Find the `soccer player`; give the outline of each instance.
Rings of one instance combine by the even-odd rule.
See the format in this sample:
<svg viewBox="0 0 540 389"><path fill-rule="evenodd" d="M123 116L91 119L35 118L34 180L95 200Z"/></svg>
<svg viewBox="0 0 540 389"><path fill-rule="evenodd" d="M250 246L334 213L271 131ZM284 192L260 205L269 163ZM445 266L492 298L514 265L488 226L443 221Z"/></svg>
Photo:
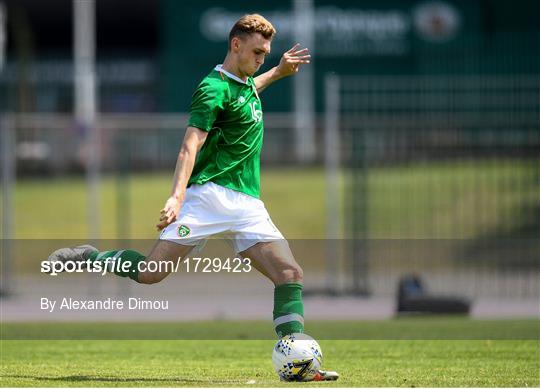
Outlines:
<svg viewBox="0 0 540 389"><path fill-rule="evenodd" d="M276 31L270 22L260 15L252 14L241 17L230 30L227 54L222 64L216 66L202 81L193 94L188 125L176 164L171 194L161 212L157 227L162 233L147 257L133 250L113 250L101 252L89 245L57 250L49 257L49 261L104 261L108 258L129 264L127 272L115 265L115 274L146 284L156 283L164 279L169 273L139 271L139 262L176 261L186 256L194 247L202 246L207 238L219 233L227 233L232 239L234 248L238 254L251 260L255 267L275 284L273 315L275 330L279 337L304 331L302 291L303 273L283 236L272 222L260 198L260 155L263 139L263 114L259 94L275 81L296 74L302 66L310 62L309 50L297 44L283 54L277 66L254 78L271 49L271 41ZM314 380L335 380L339 376L336 372L320 371Z"/></svg>

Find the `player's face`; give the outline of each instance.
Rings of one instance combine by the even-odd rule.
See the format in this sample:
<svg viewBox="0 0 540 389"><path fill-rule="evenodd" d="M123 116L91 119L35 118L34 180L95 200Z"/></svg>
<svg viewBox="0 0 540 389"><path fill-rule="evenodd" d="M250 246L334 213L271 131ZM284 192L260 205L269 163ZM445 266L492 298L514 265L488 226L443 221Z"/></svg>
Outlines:
<svg viewBox="0 0 540 389"><path fill-rule="evenodd" d="M240 70L247 76L252 76L257 72L264 62L266 55L270 54L271 46L271 41L264 38L261 34L253 34L243 39L239 39L238 44L238 57Z"/></svg>

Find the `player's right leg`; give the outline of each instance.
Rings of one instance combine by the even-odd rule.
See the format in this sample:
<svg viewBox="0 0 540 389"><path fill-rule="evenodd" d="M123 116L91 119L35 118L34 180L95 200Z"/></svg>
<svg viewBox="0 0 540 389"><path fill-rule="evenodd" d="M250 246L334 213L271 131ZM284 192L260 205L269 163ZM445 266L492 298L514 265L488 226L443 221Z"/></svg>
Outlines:
<svg viewBox="0 0 540 389"><path fill-rule="evenodd" d="M187 189L185 200L178 219L169 225L161 232L159 240L155 244L148 257L134 250L112 250L99 252L96 248L87 245L57 250L49 256L49 262L62 261L100 261L107 264L108 268L114 269L114 274L123 277L128 277L140 283L149 284L157 283L166 277L174 267L170 264L175 264L187 255L196 245L202 245L209 236L224 231L225 225L215 222L216 216L219 212L219 204L214 206L213 196L210 185L194 185ZM148 266L152 262L151 270L159 269L157 271L149 271ZM203 198L209 198L209 201L202 201ZM110 265L114 262L114 267Z"/></svg>
<svg viewBox="0 0 540 389"><path fill-rule="evenodd" d="M162 280L169 274L176 263L188 254L195 247L191 245L185 245L165 240L158 240L147 257L134 250L125 249L119 250L109 250L100 252L95 247L88 245L84 245L71 248L64 248L57 250L50 255L48 259L49 262L83 262L87 261L94 262L101 261L104 268L111 269L114 274L123 277L128 277L140 283L147 284L151 284L156 283Z"/></svg>
<svg viewBox="0 0 540 389"><path fill-rule="evenodd" d="M147 258L145 259L145 263L138 275L138 283L151 284L159 282L165 278L171 272L172 268L171 264L175 264L187 256L194 246L181 244L165 240L158 240L155 244ZM149 271L148 268L150 263L155 263L157 266L150 266L150 269L158 269L158 271Z"/></svg>

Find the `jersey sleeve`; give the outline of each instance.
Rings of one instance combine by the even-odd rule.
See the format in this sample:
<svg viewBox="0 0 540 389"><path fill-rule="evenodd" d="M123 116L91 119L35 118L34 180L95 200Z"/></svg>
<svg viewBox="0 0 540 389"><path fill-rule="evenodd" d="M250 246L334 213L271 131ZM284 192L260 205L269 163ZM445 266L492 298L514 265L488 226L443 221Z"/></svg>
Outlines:
<svg viewBox="0 0 540 389"><path fill-rule="evenodd" d="M226 103L226 90L222 85L202 82L193 94L190 108L188 125L209 132L213 127L213 125L220 111L224 110Z"/></svg>

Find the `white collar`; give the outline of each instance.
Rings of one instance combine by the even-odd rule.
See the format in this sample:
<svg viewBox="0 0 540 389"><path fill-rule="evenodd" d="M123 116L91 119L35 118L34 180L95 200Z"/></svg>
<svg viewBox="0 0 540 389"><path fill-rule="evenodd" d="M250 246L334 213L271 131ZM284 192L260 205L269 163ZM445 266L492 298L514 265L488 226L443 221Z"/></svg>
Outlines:
<svg viewBox="0 0 540 389"><path fill-rule="evenodd" d="M243 80L237 76L227 71L222 68L222 64L218 64L215 68L216 71L221 72L228 76L230 78L240 83L247 85L247 82Z"/></svg>

